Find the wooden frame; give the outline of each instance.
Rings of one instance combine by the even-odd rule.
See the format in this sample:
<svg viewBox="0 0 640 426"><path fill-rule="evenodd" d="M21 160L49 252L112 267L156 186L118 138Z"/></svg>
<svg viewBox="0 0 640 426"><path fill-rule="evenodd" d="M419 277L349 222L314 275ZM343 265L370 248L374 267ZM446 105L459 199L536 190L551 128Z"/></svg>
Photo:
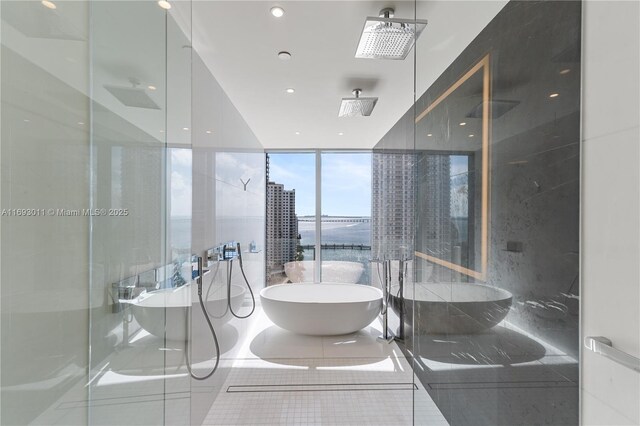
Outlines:
<svg viewBox="0 0 640 426"><path fill-rule="evenodd" d="M415 119L416 124L429 114L433 109L441 103L472 76L481 71L483 76L482 107L482 160L481 171L482 175L481 192L481 237L480 270L470 269L462 266L415 250L415 255L420 258L482 281L486 281L488 258L488 251L490 183L490 128L491 112L490 103L491 99L490 82L490 54L487 54L441 95L430 104Z"/></svg>

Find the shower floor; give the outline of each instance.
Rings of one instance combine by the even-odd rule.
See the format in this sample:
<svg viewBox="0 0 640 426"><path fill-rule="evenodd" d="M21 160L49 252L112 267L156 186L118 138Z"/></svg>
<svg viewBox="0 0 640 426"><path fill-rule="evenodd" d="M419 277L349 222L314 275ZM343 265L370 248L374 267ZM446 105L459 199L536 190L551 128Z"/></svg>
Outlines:
<svg viewBox="0 0 640 426"><path fill-rule="evenodd" d="M354 334L329 337L300 336L283 330L273 324L258 305L255 314L247 320L234 319L218 329L222 354L218 371L208 381L191 380L184 367L183 343L164 341L142 330L136 331L129 336L127 345L121 346L94 367L91 380L87 383L81 370L70 373L68 391L36 420L32 424L53 425L235 425L409 425L414 424L448 425L444 417L420 382L414 376L409 363L395 343L388 344L377 341L381 328L378 322ZM197 338L192 343L192 361L196 373L201 375L211 369L212 340Z"/></svg>
<svg viewBox="0 0 640 426"><path fill-rule="evenodd" d="M223 360L229 369L227 377L203 421L202 425L316 425L372 424L381 425L413 425L413 411L416 406L415 424L447 425L446 420L419 381L413 379L413 373L409 363L395 343L387 344L376 341L382 327L377 322L366 329L350 335L325 337L296 335L274 326L262 311L258 310L238 353L231 359Z"/></svg>

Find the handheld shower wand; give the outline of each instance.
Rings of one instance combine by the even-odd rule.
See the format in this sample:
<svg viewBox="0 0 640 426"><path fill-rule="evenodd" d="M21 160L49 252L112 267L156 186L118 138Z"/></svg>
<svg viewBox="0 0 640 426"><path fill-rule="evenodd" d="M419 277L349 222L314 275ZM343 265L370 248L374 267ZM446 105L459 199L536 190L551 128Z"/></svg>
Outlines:
<svg viewBox="0 0 640 426"><path fill-rule="evenodd" d="M196 280L197 284L197 292L200 305L212 335L216 352L214 366L210 372L203 376L197 376L192 370L189 358L189 350L188 333L185 334L185 353L187 369L191 377L197 380L205 380L211 377L216 371L218 367L220 359L220 351L219 344L216 333L205 306L202 295L203 269L203 262L202 257L198 256L197 260L198 268L198 275ZM187 316L189 311L187 310Z"/></svg>
<svg viewBox="0 0 640 426"><path fill-rule="evenodd" d="M251 296L252 302L252 306L251 310L247 315L243 316L236 314L233 310L231 303L231 280L232 276L233 262L229 262L229 272L227 278L227 304L229 309L233 316L240 319L244 319L250 317L255 310L256 304L254 295L251 287L246 276L243 266L243 261L241 247L239 242L236 246L237 250L237 258L239 262L239 267L247 287Z"/></svg>

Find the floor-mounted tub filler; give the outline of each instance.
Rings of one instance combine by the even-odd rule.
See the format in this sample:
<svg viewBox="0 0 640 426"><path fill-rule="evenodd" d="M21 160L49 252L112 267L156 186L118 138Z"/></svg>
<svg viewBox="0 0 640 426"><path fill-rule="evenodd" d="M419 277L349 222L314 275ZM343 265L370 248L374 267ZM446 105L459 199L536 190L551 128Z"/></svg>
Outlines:
<svg viewBox="0 0 640 426"><path fill-rule="evenodd" d="M273 323L284 329L300 334L325 336L347 334L363 329L376 319L381 312L383 295L379 289L367 285L336 283L314 283L312 284L283 284L266 287L260 293L263 310Z"/></svg>

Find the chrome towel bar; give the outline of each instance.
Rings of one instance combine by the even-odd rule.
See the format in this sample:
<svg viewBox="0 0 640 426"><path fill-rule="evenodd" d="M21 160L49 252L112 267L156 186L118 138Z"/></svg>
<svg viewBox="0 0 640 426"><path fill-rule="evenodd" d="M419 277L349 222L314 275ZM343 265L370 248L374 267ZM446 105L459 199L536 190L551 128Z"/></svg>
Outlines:
<svg viewBox="0 0 640 426"><path fill-rule="evenodd" d="M584 344L586 348L604 356L616 362L637 372L640 372L640 359L613 347L610 339L600 336L589 336L584 338Z"/></svg>

